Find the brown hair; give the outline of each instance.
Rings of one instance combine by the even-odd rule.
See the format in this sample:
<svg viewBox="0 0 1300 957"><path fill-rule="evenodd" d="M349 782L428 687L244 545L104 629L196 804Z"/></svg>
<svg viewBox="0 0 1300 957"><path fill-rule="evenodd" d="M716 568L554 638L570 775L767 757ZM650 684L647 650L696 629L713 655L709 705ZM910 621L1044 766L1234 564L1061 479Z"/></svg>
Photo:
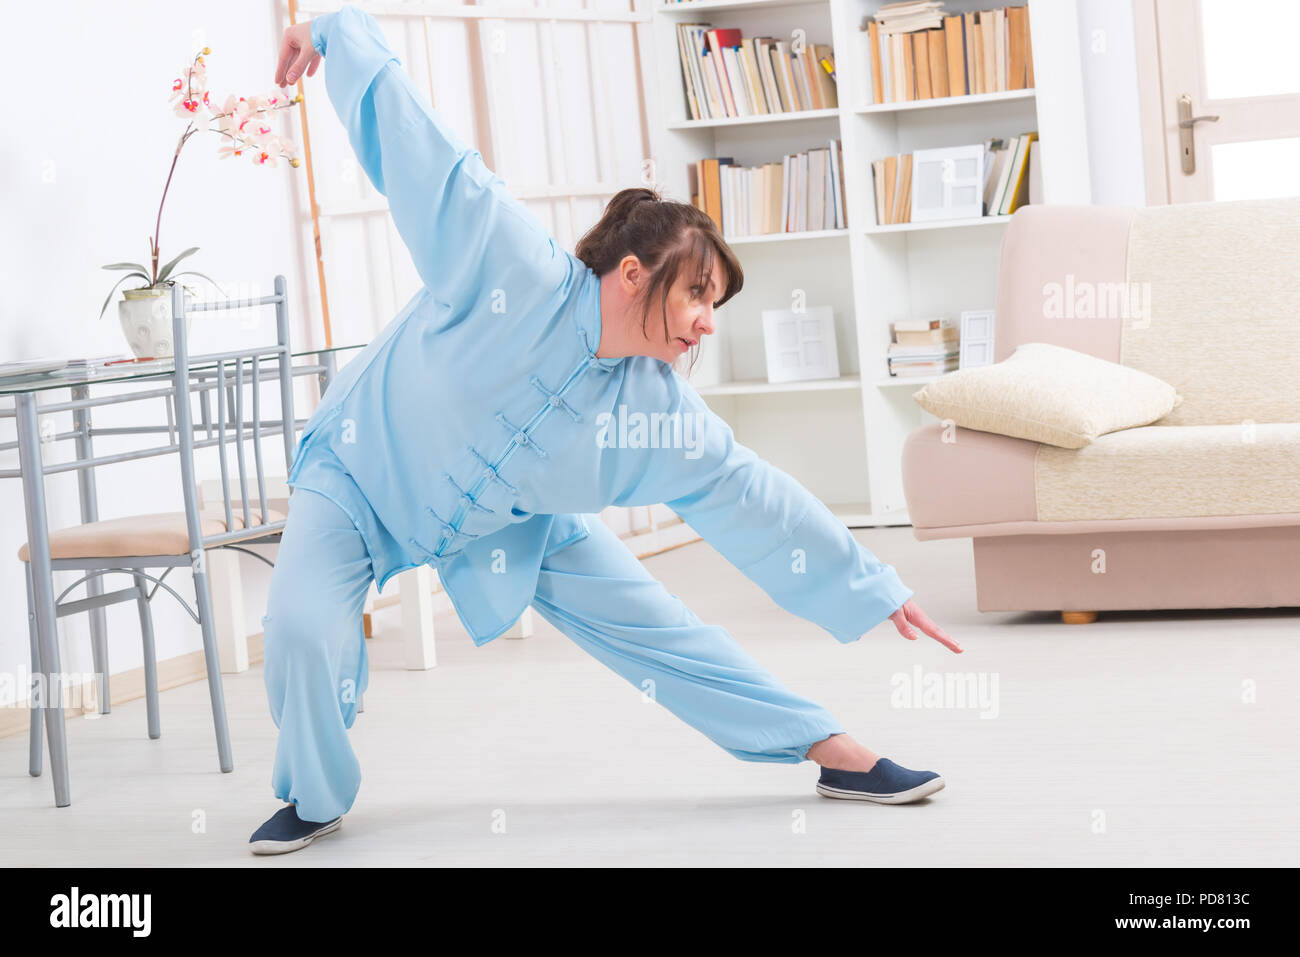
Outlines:
<svg viewBox="0 0 1300 957"><path fill-rule="evenodd" d="M654 298L657 293L665 310L664 331L667 340L666 304L669 289L684 269L694 269L702 284L708 285L717 256L721 258L725 275L725 289L713 305L718 308L740 291L743 284L743 271L735 254L727 245L712 218L694 205L662 199L658 192L647 188L629 188L619 192L609 201L600 220L583 235L575 250L575 255L599 276L615 269L626 255L635 255L651 275L642 297L642 327L644 333ZM692 366L697 353L692 349Z"/></svg>

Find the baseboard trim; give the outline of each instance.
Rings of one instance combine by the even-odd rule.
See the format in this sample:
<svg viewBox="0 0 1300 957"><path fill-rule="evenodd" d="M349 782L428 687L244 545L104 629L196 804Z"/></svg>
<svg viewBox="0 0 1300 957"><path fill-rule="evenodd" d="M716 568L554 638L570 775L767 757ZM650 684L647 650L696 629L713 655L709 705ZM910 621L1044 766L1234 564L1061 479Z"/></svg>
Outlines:
<svg viewBox="0 0 1300 957"><path fill-rule="evenodd" d="M206 681L205 657L201 649L158 661L157 667L159 692L197 681ZM145 697L144 670L142 666L114 673L110 677L110 705L115 706ZM0 709L0 738L29 731L30 709L24 704ZM262 633L248 637L250 663L262 661ZM70 699L80 701L89 697L84 683L70 690ZM85 715L88 709L64 707L65 722Z"/></svg>

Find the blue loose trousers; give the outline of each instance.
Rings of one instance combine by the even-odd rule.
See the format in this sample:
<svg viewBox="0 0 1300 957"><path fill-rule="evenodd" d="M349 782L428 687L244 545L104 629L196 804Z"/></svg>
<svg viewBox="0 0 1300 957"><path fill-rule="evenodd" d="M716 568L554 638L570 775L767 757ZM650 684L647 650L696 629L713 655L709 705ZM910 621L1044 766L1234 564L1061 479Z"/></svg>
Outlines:
<svg viewBox="0 0 1300 957"><path fill-rule="evenodd" d="M668 593L603 521L592 520L589 535L543 559L533 606L547 621L643 692L651 689L655 700L734 756L746 761L798 763L813 743L844 730L826 709L787 690L739 646L725 628L704 624L680 599ZM295 492L273 575L264 626L264 677L272 716L279 730L272 780L275 796L296 805L301 819L329 821L351 809L361 782L360 765L346 735L356 718L358 701L368 684L368 664L361 614L374 571L363 538L348 515L325 496L302 488Z"/></svg>

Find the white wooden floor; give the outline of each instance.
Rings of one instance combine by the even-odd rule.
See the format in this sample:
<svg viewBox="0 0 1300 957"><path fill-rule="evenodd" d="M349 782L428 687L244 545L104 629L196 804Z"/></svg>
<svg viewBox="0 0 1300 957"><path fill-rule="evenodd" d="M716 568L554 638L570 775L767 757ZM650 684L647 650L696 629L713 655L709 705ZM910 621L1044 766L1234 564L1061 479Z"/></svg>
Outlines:
<svg viewBox="0 0 1300 957"><path fill-rule="evenodd" d="M9 865L552 865L765 864L897 866L991 865L1295 865L1300 862L1300 695L1300 609L1108 614L1091 626L1066 626L1047 614L981 614L975 610L970 540L917 543L909 528L858 530L858 539L899 570L922 606L968 649L956 657L934 642L908 643L887 622L857 643L843 647L822 630L784 612L707 545L695 544L647 559L647 566L706 621L723 624L788 686L826 705L863 743L909 767L939 770L949 786L927 802L898 808L825 800L814 793L816 766L740 763L653 703L540 620L536 637L475 648L451 617L439 618L439 667L427 672L403 671L398 608L377 614L366 709L351 732L364 772L361 792L341 831L294 855L256 859L245 850L249 834L279 806L268 785L275 738L259 667L226 680L236 768L219 774L205 686L194 684L162 694L163 738L147 740L143 701L130 702L103 719L78 719L69 726L72 806L55 809L50 779L27 776L25 736L0 739L0 828ZM891 676L924 672L981 672L998 678L997 716L981 718L979 708L893 708ZM1255 682L1257 702L1242 703L1244 682Z"/></svg>

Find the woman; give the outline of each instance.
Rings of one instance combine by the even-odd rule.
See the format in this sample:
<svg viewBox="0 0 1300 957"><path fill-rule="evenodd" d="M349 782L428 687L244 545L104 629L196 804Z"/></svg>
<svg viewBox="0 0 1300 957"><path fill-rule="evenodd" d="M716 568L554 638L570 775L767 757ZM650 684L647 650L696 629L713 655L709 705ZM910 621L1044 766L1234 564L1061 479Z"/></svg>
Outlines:
<svg viewBox="0 0 1300 957"><path fill-rule="evenodd" d="M671 365L713 331L713 311L741 289L742 269L709 218L691 205L663 201L648 189L623 190L570 256L418 95L370 15L347 6L285 31L275 81L282 86L314 74L324 55L326 89L366 174L383 195L424 285L380 336L341 371L306 426L289 477L294 493L264 617L265 685L279 736L273 774L274 794L287 803L249 841L258 854L291 851L337 828L360 788L360 768L346 738L369 675L360 619L369 584L420 564L432 565L476 645L506 631L530 604L561 632L741 760L821 764L820 794L892 804L916 800L944 786L938 774L904 769L855 742L825 709L784 689L719 627L706 625L649 574L605 523L583 518L607 507L665 503L780 604L849 643L888 617L911 640L913 624L954 651L961 649L910 600L913 593L802 486L740 444Z"/></svg>

